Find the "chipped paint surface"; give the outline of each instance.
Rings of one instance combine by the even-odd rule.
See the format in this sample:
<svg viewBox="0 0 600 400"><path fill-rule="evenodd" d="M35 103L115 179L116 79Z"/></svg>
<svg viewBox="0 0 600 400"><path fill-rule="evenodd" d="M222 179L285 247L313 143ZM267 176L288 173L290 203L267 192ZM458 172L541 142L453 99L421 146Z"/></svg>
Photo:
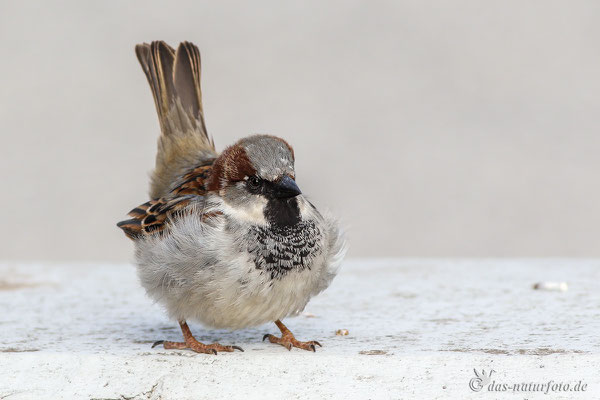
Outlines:
<svg viewBox="0 0 600 400"><path fill-rule="evenodd" d="M483 260L454 261L434 260L354 260L345 263L330 289L311 301L303 315L283 321L299 340L318 340L323 346L314 353L293 349L289 352L280 346L260 341L265 333L280 334L274 323L240 331L210 330L196 324L189 325L197 340L242 346L245 352L210 355L151 347L154 340L182 340L177 322L167 320L163 311L146 298L131 265L0 264L0 281L10 283L10 290L0 290L0 399L8 394L10 399L49 398L243 398L251 392L262 398L281 398L300 393L309 398L384 398L460 398L472 395L468 387L474 369L495 370L494 379L513 380L586 380L590 389L581 399L600 396L600 380L595 372L600 362L600 293L597 280L600 260L523 260L505 261ZM534 291L532 284L542 281L568 281L569 291ZM345 336L335 335L342 326L350 332ZM573 398L555 393L552 398Z"/></svg>

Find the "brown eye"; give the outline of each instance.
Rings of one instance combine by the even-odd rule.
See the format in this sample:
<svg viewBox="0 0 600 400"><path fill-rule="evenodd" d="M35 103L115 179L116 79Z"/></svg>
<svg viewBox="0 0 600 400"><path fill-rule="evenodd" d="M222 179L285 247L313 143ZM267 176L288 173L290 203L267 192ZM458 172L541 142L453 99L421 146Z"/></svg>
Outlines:
<svg viewBox="0 0 600 400"><path fill-rule="evenodd" d="M250 176L248 179L248 184L250 189L255 190L259 189L261 185L262 182L261 181L257 176Z"/></svg>

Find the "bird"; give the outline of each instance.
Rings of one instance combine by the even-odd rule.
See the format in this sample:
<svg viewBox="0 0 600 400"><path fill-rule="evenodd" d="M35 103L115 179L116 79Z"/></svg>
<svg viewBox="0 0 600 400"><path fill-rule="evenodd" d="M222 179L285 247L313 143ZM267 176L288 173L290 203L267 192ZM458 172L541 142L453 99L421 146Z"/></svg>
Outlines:
<svg viewBox="0 0 600 400"><path fill-rule="evenodd" d="M294 347L314 352L320 344L317 340L299 341L281 320L301 313L311 298L326 289L337 274L347 249L345 234L336 218L325 212L319 212L301 191L296 181L294 150L286 140L272 135L256 134L242 138L219 153L207 131L202 100L200 51L192 42L182 42L175 50L162 40L136 45L135 52L152 91L160 126L155 165L150 178L149 200L131 210L127 219L116 224L134 242L137 273L141 284L150 298L164 307L169 318L179 323L183 336L183 342L159 340L153 346L163 345L164 349L189 349L199 353L214 354L244 349L236 345L204 344L194 338L187 321L198 322L209 328L236 330L272 322L279 328L281 335L265 334L262 340L281 345L290 350Z"/></svg>

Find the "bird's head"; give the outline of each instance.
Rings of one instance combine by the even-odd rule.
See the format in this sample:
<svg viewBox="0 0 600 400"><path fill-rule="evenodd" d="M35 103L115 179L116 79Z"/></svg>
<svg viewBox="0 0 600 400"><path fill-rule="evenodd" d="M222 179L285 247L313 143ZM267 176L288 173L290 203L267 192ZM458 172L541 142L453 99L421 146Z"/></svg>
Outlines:
<svg viewBox="0 0 600 400"><path fill-rule="evenodd" d="M215 192L221 197L228 212L238 218L253 223L278 225L282 226L295 224L301 220L301 207L304 202L297 201L302 197L301 192L295 181L294 158L294 152L290 145L282 139L267 135L256 135L242 139L232 146L224 150L214 163L207 187L210 192Z"/></svg>

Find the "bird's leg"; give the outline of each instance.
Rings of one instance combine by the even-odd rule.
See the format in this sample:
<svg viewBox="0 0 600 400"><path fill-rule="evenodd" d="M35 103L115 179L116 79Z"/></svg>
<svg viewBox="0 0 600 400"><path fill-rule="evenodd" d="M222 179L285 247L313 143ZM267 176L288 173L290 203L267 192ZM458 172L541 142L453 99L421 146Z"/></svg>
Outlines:
<svg viewBox="0 0 600 400"><path fill-rule="evenodd" d="M185 342L179 342L165 341L161 340L154 343L152 347L162 344L165 349L190 349L198 353L217 354L218 351L232 352L236 349L243 352L244 350L237 346L224 346L217 343L206 345L196 340L193 336L185 320L179 321L179 322L184 338Z"/></svg>
<svg viewBox="0 0 600 400"><path fill-rule="evenodd" d="M275 323L281 331L282 335L281 337L277 337L273 335L269 334L264 335L263 341L268 338L271 343L279 344L285 347L289 350L294 347L315 352L315 345L322 347L320 343L316 341L311 341L303 342L296 340L294 336L290 330L278 319Z"/></svg>

